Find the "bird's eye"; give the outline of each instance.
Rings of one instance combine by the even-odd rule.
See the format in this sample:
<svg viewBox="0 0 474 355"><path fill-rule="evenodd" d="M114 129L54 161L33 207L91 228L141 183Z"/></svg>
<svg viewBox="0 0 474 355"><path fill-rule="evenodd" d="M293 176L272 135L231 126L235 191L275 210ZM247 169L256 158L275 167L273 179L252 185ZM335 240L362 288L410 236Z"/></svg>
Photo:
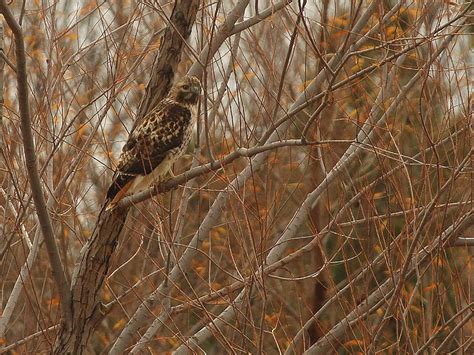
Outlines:
<svg viewBox="0 0 474 355"><path fill-rule="evenodd" d="M189 90L189 85L183 85L182 88L184 90Z"/></svg>

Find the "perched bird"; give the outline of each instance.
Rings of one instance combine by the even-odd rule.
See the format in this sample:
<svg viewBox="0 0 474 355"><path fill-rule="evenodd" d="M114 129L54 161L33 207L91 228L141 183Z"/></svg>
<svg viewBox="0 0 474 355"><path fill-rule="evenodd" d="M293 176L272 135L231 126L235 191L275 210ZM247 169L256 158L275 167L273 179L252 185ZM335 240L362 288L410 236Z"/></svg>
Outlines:
<svg viewBox="0 0 474 355"><path fill-rule="evenodd" d="M197 118L198 103L201 91L200 80L192 76L185 76L173 85L167 97L157 104L155 108L136 122L122 151L112 183L107 193L108 204L106 210L112 210L124 196L144 190L153 184L163 180L166 175L171 172L172 166L184 152L190 141L194 124Z"/></svg>

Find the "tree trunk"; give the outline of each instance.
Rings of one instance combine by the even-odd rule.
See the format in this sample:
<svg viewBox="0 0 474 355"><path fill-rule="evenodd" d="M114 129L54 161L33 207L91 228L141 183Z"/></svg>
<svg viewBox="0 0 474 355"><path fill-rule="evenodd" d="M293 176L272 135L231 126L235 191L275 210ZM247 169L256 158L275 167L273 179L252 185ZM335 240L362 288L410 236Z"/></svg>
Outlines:
<svg viewBox="0 0 474 355"><path fill-rule="evenodd" d="M98 217L95 228L91 237L83 247L72 278L72 298L71 311L72 325L67 324L62 320L54 353L59 354L71 353L76 354L84 353L91 335L102 318L101 305L100 301L101 293L107 274L111 258L117 244L118 238L125 222L129 209L121 210L105 211L105 203Z"/></svg>
<svg viewBox="0 0 474 355"><path fill-rule="evenodd" d="M106 201L99 214L92 236L83 247L73 275L71 287L72 299L70 306L71 323L62 318L54 350L55 355L68 353L81 354L85 352L91 335L103 317L100 300L101 293L110 263L111 258L117 244L119 236L127 217L129 209L116 209L112 211L105 211ZM189 36L194 23L199 5L199 1L176 0L170 19L170 23L161 39L160 51L155 59L151 77L135 121L137 121L153 108L159 101L165 97L172 84L176 68L181 58L182 51L185 41Z"/></svg>

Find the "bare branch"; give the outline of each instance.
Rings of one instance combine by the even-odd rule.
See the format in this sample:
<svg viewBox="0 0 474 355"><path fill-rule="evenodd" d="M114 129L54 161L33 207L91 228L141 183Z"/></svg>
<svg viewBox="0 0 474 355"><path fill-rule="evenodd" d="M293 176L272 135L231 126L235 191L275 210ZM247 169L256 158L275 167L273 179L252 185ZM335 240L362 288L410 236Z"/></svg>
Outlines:
<svg viewBox="0 0 474 355"><path fill-rule="evenodd" d="M444 325L437 330L425 343L424 345L417 350L416 354L422 354L437 337L440 337L440 333L447 327L457 320L459 316L466 312L467 310L471 309L471 313L470 317L468 316L465 317L464 320L469 318L472 317L472 307L474 307L474 303L472 303L463 308L452 317L444 323ZM438 349L438 352L441 347L441 345Z"/></svg>
<svg viewBox="0 0 474 355"><path fill-rule="evenodd" d="M474 246L474 238L463 237L459 237L459 238L455 240L453 246L457 247L461 246L462 247L470 247Z"/></svg>
<svg viewBox="0 0 474 355"><path fill-rule="evenodd" d="M203 69L202 65L207 65L212 58L221 46L224 41L232 35L232 31L234 28L235 24L238 20L243 14L250 0L239 0L232 10L228 15L224 23L218 29L212 40L211 44L206 46L201 52L198 59L192 66L188 71L188 75L194 75L192 76L202 77Z"/></svg>
<svg viewBox="0 0 474 355"><path fill-rule="evenodd" d="M393 294L396 285L400 279L401 272L399 270L393 277L389 278L372 293L341 321L325 334L325 337L308 349L308 354L317 354L331 350L333 344L340 341L344 336L348 327L361 317L366 317L368 313L375 311L377 306L388 297ZM427 263L434 254L439 246L448 243L455 238L474 222L474 210L463 216L455 223L450 226L440 235L436 237L429 247L419 252L419 254L411 260L409 266L406 270L404 279L411 277L417 268Z"/></svg>
<svg viewBox="0 0 474 355"><path fill-rule="evenodd" d="M343 144L350 144L355 142L351 140L331 140L316 142L302 142L298 139L279 141L266 144L266 145L249 148L238 148L224 158L191 169L179 175L156 186L152 187L148 190L137 193L121 200L118 206L121 208L127 208L144 201L156 195L161 194L176 188L195 178L210 172L217 171L228 165L237 159L243 157L250 158L257 155L283 147L320 145Z"/></svg>
<svg viewBox="0 0 474 355"><path fill-rule="evenodd" d="M44 198L37 165L35 147L31 128L32 126L29 108L28 87L25 51L23 33L21 28L14 18L4 0L0 0L0 11L14 34L16 47L15 49L17 64L17 85L20 116L26 166L36 211L52 268L52 273L59 291L61 301L60 305L61 315L68 324L71 320L71 316L68 305L70 304L71 296L64 269L59 255L49 214Z"/></svg>
<svg viewBox="0 0 474 355"><path fill-rule="evenodd" d="M293 2L293 0L282 0L277 3L275 3L263 10L253 17L243 21L239 22L234 25L230 35L236 34L255 25L269 17Z"/></svg>

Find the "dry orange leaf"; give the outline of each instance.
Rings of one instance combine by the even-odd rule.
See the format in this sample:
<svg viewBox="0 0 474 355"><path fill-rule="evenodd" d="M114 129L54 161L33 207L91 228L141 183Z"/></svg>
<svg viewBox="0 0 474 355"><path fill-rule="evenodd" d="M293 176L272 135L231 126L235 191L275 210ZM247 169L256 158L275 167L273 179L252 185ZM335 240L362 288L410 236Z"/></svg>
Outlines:
<svg viewBox="0 0 474 355"><path fill-rule="evenodd" d="M113 326L112 329L115 330L122 329L126 323L127 322L123 319L118 320Z"/></svg>
<svg viewBox="0 0 474 355"><path fill-rule="evenodd" d="M361 340L357 339L353 339L348 341L343 345L350 347L353 346L363 346L364 342Z"/></svg>

